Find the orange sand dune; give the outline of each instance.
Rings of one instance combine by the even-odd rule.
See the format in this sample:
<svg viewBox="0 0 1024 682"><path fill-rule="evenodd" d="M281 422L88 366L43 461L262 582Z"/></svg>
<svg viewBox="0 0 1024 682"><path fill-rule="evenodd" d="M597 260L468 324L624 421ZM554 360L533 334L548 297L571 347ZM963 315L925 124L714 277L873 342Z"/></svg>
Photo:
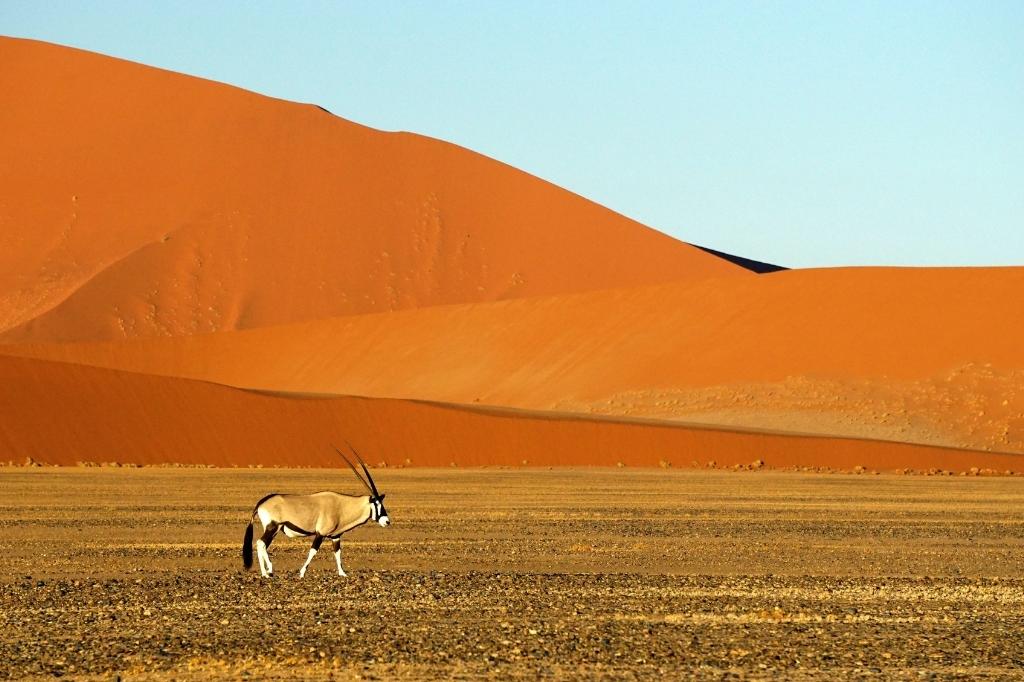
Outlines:
<svg viewBox="0 0 1024 682"><path fill-rule="evenodd" d="M325 317L460 302L486 301L711 276L749 273L725 260L675 240L530 175L457 146L413 134L381 132L343 120L313 106L282 101L224 85L77 50L28 40L0 38L0 297L0 340L11 342L121 339L247 328Z"/></svg>
<svg viewBox="0 0 1024 682"><path fill-rule="evenodd" d="M22 358L0 357L0 379L6 390L0 393L0 461L31 459L45 463L113 462L147 464L169 462L227 465L339 466L328 444L346 437L373 463L426 466L469 465L640 465L704 466L709 459L724 467L764 459L769 466L810 466L965 470L971 467L1011 470L1023 468L1024 457L873 441L739 432L604 420L467 409L398 400L351 398L311 399L270 396L190 380L152 376Z"/></svg>
<svg viewBox="0 0 1024 682"><path fill-rule="evenodd" d="M457 146L411 134L377 132L319 109L73 49L0 37L0 328L0 440L13 458L327 464L322 445L343 426L377 452L419 464L480 463L590 464L768 460L773 464L944 467L1018 461L969 451L1024 452L1024 268L928 269L871 268L793 271L756 276L716 255L669 238L546 182ZM959 447L963 453L862 440L769 434L768 429ZM755 433L693 427L694 422L758 429ZM483 405L528 410L514 415L464 407ZM414 399L464 405L458 408L386 399ZM260 395L230 386L291 395Z"/></svg>
<svg viewBox="0 0 1024 682"><path fill-rule="evenodd" d="M120 343L0 347L0 351L150 373L197 378L230 385L280 391L420 399L619 416L635 416L890 439L1005 451L1024 451L1024 316L1019 309L1024 296L1024 268L930 269L856 268L783 272L761 277L728 278L572 295L357 316L241 332Z"/></svg>

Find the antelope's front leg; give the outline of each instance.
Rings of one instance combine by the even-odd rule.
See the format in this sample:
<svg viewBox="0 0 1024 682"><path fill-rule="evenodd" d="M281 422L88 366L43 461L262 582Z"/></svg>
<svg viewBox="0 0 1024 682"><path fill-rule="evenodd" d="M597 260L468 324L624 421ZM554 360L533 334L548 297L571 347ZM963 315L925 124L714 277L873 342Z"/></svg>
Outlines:
<svg viewBox="0 0 1024 682"><path fill-rule="evenodd" d="M299 577L304 577L306 570L318 551L324 538L320 535L315 535L305 563L303 565L299 572Z"/></svg>
<svg viewBox="0 0 1024 682"><path fill-rule="evenodd" d="M341 537L333 540L333 549L338 571L339 576L344 577L348 577L342 567L341 554Z"/></svg>

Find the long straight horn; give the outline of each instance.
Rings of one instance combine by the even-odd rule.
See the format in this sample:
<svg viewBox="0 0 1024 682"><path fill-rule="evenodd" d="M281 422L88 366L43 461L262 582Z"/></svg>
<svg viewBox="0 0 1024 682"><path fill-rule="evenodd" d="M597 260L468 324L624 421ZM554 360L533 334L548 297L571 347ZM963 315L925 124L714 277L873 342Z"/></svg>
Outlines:
<svg viewBox="0 0 1024 682"><path fill-rule="evenodd" d="M380 496L370 473L365 463L359 454L351 444L346 440L345 442L355 455L357 458L362 468L366 475L367 480L369 481L369 485L374 496Z"/></svg>
<svg viewBox="0 0 1024 682"><path fill-rule="evenodd" d="M355 466L342 451L332 444L332 446L335 450L342 458L361 482L371 493L376 494L376 492L359 473Z"/></svg>

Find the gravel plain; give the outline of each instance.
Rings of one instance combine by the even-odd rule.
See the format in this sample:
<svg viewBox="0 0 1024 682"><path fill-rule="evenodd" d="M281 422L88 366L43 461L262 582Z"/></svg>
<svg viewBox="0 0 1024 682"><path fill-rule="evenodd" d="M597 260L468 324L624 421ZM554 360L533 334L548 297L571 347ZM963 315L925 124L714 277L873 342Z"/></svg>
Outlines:
<svg viewBox="0 0 1024 682"><path fill-rule="evenodd" d="M357 491L347 472L304 470L80 469L0 469L0 677L122 679L595 678L622 679L1024 679L1024 480L1017 478L948 478L670 470L392 469L376 472L394 522L391 528L363 527L345 542L346 580L335 575L329 551L316 559L304 580L295 575L308 547L305 541L278 539L273 546L276 574L271 581L241 570L240 541L253 505L266 492Z"/></svg>

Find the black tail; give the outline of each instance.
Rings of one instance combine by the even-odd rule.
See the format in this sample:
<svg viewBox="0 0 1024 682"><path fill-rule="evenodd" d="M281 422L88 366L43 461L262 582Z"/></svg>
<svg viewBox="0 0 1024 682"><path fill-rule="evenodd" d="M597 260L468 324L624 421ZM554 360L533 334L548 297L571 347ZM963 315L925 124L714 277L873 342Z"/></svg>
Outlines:
<svg viewBox="0 0 1024 682"><path fill-rule="evenodd" d="M251 570L253 563L253 521L251 520L246 529L243 542L242 553L243 564L246 570Z"/></svg>

